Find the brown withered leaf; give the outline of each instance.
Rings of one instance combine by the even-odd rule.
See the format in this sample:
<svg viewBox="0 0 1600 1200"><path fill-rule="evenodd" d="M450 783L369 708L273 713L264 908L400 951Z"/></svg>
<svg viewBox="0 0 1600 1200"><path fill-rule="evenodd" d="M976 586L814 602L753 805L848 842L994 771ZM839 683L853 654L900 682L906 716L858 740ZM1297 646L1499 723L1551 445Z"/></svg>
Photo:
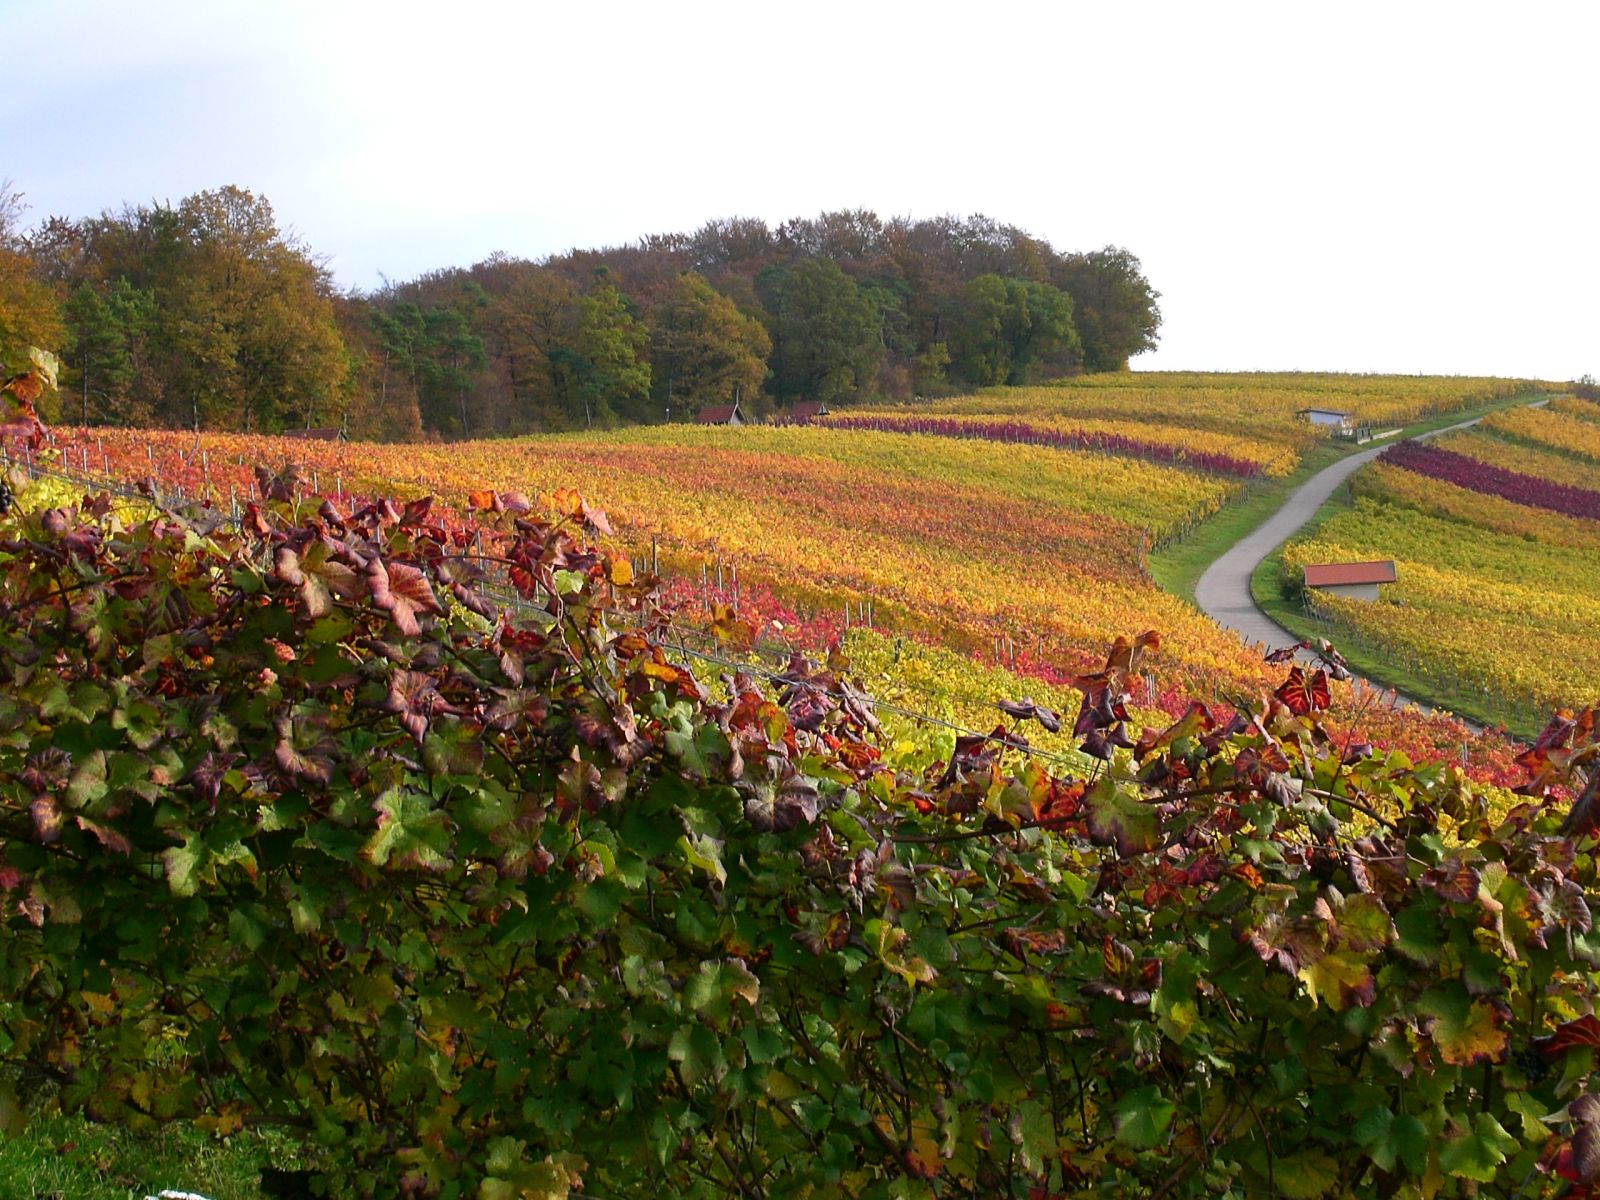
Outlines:
<svg viewBox="0 0 1600 1200"><path fill-rule="evenodd" d="M75 820L80 829L93 835L106 850L116 854L127 855L132 853L132 844L122 833L110 827L78 815Z"/></svg>
<svg viewBox="0 0 1600 1200"><path fill-rule="evenodd" d="M292 737L287 731L280 731L280 737L274 748L274 759L278 766L285 774L324 784L332 778L333 764L326 756L313 753L306 753L296 746Z"/></svg>
<svg viewBox="0 0 1600 1200"><path fill-rule="evenodd" d="M1038 704L1028 696L1019 701L1003 700L997 702L997 707L1008 715L1021 720L1032 719L1037 721L1048 731L1054 733L1060 731L1060 718L1054 711Z"/></svg>
<svg viewBox="0 0 1600 1200"><path fill-rule="evenodd" d="M194 786L196 794L208 802L212 810L216 809L222 784L227 773L238 762L239 756L235 754L221 754L209 749L184 778Z"/></svg>

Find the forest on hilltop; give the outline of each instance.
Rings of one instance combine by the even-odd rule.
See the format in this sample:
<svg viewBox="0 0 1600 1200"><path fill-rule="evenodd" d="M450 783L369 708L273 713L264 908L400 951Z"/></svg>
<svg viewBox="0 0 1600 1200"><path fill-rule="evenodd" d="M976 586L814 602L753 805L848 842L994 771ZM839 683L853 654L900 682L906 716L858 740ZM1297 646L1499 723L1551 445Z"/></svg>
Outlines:
<svg viewBox="0 0 1600 1200"><path fill-rule="evenodd" d="M649 236L624 246L570 252L535 261L498 253L470 267L448 267L365 294L339 292L322 258L280 224L267 198L233 186L81 219L52 216L25 228L23 196L0 183L0 368L18 369L32 345L59 351L65 363L57 419L77 423L270 432L332 425L363 438L474 437L589 426L691 419L704 406L739 400L752 415L781 410L799 399L838 403L937 396L973 387L1124 368L1132 355L1154 347L1159 326L1158 299L1135 256L1120 247L1066 253L1016 227L983 216L885 219L868 210L836 211L770 226L756 218L711 220L694 232Z"/></svg>

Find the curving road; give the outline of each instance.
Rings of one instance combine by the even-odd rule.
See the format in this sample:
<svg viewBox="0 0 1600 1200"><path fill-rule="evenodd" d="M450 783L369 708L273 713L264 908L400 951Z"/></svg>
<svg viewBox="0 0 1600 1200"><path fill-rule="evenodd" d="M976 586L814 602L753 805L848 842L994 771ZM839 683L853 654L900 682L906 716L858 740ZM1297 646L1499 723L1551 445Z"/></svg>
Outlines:
<svg viewBox="0 0 1600 1200"><path fill-rule="evenodd" d="M1276 512L1217 559L1204 572L1196 585L1195 598L1199 607L1222 626L1238 632L1246 642L1260 643L1270 650L1292 645L1300 640L1266 616L1255 605L1249 584L1254 569L1269 555L1308 522L1349 476L1379 455L1393 442L1358 452L1323 469L1289 495ZM1418 436L1415 440L1424 440L1474 425L1481 417L1446 426ZM1396 693L1398 703L1419 703L1407 697Z"/></svg>

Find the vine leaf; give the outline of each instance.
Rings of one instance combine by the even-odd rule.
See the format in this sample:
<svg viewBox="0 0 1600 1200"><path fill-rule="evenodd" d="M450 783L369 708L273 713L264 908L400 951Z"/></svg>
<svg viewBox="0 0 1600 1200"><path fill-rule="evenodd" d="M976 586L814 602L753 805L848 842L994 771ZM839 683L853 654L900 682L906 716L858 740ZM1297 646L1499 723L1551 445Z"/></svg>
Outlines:
<svg viewBox="0 0 1600 1200"><path fill-rule="evenodd" d="M1459 1127L1455 1136L1447 1136L1439 1147L1438 1156L1440 1169L1447 1174L1486 1183L1494 1181L1499 1165L1520 1148L1519 1144L1489 1112L1479 1112L1474 1117L1470 1127Z"/></svg>
<svg viewBox="0 0 1600 1200"><path fill-rule="evenodd" d="M417 568L398 562L387 563L375 557L368 571L368 584L374 606L388 612L401 632L413 638L422 632L416 617L419 612L442 614L443 610L433 593L423 572Z"/></svg>
<svg viewBox="0 0 1600 1200"><path fill-rule="evenodd" d="M1429 1141L1426 1128L1418 1117L1407 1114L1396 1116L1388 1107L1375 1107L1367 1110L1352 1128L1352 1137L1382 1171L1391 1172L1402 1163L1411 1174L1420 1175L1425 1168Z"/></svg>
<svg viewBox="0 0 1600 1200"><path fill-rule="evenodd" d="M1319 1150L1305 1150L1273 1161L1271 1177L1277 1194L1292 1200L1314 1200L1329 1193L1337 1184L1339 1177L1338 1165L1331 1156Z"/></svg>
<svg viewBox="0 0 1600 1200"><path fill-rule="evenodd" d="M1327 709L1331 702L1327 672L1319 668L1308 676L1300 665L1292 667L1287 678L1273 693L1295 716L1304 716Z"/></svg>
<svg viewBox="0 0 1600 1200"><path fill-rule="evenodd" d="M1425 993L1417 1002L1418 1009L1432 1017L1426 1029L1445 1063L1458 1066L1469 1066L1498 1061L1503 1055L1508 1043L1508 1034L1502 1026L1503 1016L1497 1009L1484 1001L1471 999L1462 987L1455 985Z"/></svg>
<svg viewBox="0 0 1600 1200"><path fill-rule="evenodd" d="M1336 951L1321 956L1301 967L1297 973L1314 1005L1320 1001L1336 1012L1352 1005L1364 1006L1371 1005L1375 996L1374 981L1365 957L1352 951Z"/></svg>
<svg viewBox="0 0 1600 1200"><path fill-rule="evenodd" d="M1600 1020L1593 1014L1586 1015L1558 1026L1553 1034L1536 1040L1535 1045L1545 1054L1552 1057L1574 1048L1587 1048L1600 1049Z"/></svg>
<svg viewBox="0 0 1600 1200"><path fill-rule="evenodd" d="M1176 1111L1175 1103L1163 1095L1158 1087L1151 1085L1133 1090L1122 1098L1113 1109L1113 1123L1117 1141L1134 1149L1143 1150L1151 1149L1160 1143L1164 1137Z"/></svg>
<svg viewBox="0 0 1600 1200"><path fill-rule="evenodd" d="M1110 777L1101 778L1084 798L1091 838L1098 845L1114 845L1122 858L1153 851L1158 841L1158 818L1154 808L1120 789Z"/></svg>
<svg viewBox="0 0 1600 1200"><path fill-rule="evenodd" d="M1600 764L1590 768L1587 782L1572 804L1558 831L1561 835L1577 838L1593 834L1600 825Z"/></svg>

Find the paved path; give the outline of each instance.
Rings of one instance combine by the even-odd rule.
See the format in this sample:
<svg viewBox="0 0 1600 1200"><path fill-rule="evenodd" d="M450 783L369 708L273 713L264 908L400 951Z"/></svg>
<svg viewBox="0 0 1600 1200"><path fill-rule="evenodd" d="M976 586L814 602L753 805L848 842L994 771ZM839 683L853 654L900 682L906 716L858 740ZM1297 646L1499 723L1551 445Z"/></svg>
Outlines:
<svg viewBox="0 0 1600 1200"><path fill-rule="evenodd" d="M1310 520L1348 477L1387 449L1386 444L1355 453L1323 469L1293 492L1275 513L1216 560L1203 573L1196 586L1196 602L1204 612L1226 628L1237 631L1246 642L1261 643L1269 650L1291 645L1300 640L1266 616L1254 603L1249 582L1255 567ZM1471 426L1481 418L1473 418L1420 435L1419 441ZM1407 697L1397 693L1399 703L1419 703Z"/></svg>

